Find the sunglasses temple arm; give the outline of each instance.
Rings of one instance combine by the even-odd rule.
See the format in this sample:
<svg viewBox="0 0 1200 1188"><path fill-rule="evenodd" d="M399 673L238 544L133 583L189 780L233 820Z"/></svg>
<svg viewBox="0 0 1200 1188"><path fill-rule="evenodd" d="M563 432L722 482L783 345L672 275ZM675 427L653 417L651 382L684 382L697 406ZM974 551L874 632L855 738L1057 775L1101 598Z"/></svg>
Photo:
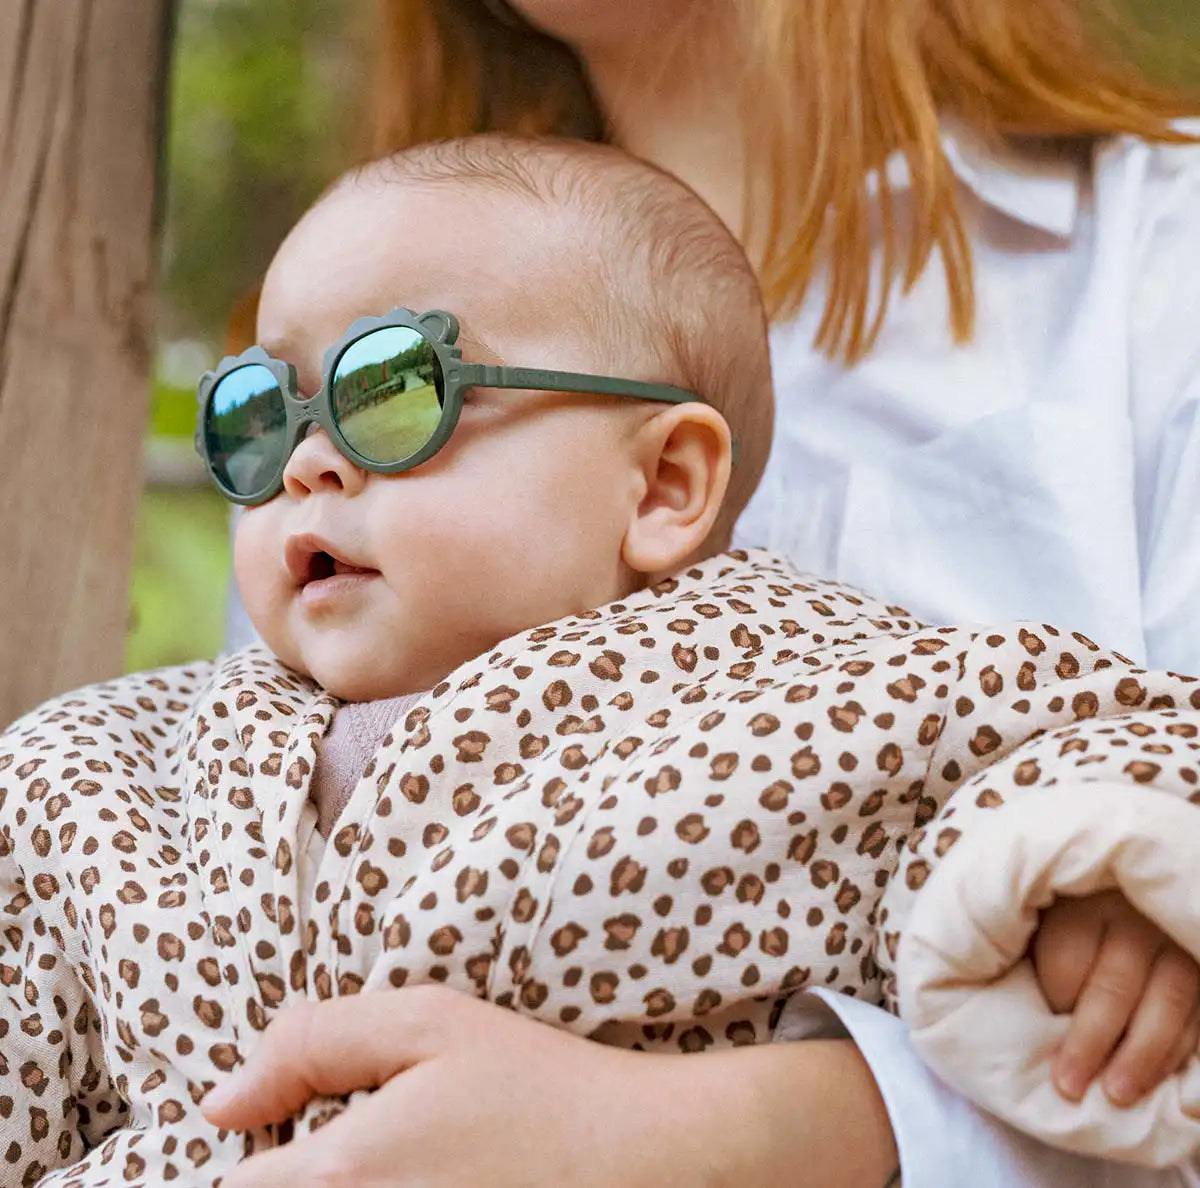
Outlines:
<svg viewBox="0 0 1200 1188"><path fill-rule="evenodd" d="M625 396L674 404L708 402L694 393L678 387L611 378L588 374L536 369L528 369L459 363L450 377L462 388L479 387L567 392ZM736 465L738 458L738 443L735 438L731 443L731 461Z"/></svg>
<svg viewBox="0 0 1200 1188"><path fill-rule="evenodd" d="M696 402L707 403L702 397L679 387L579 373L471 364L459 364L449 377L463 387L482 387L624 396L675 404Z"/></svg>

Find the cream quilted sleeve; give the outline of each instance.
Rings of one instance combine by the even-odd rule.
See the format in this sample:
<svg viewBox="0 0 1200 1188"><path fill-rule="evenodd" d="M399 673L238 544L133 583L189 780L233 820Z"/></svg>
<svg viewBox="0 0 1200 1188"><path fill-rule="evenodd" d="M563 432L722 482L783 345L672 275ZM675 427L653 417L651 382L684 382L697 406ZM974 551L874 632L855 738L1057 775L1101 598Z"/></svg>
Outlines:
<svg viewBox="0 0 1200 1188"><path fill-rule="evenodd" d="M884 960L894 960L894 991L918 1051L949 1084L1019 1129L1068 1150L1159 1167L1172 1166L1200 1152L1200 1055L1135 1107L1117 1110L1095 1083L1079 1106L1060 1099L1051 1082L1050 1065L1070 1020L1050 1013L1025 954L1041 912L1056 898L1115 888L1199 960L1200 951L1200 683L1170 674L1144 672L1082 640L1040 628L1021 631L1016 654L994 655L983 636L960 659L959 698L992 700L987 725L974 716L967 731L949 714L931 764L930 781L963 780L932 822L912 835L883 902ZM1012 720L1024 717L1038 728L1027 741L1005 754L989 754L992 739L1010 735Z"/></svg>

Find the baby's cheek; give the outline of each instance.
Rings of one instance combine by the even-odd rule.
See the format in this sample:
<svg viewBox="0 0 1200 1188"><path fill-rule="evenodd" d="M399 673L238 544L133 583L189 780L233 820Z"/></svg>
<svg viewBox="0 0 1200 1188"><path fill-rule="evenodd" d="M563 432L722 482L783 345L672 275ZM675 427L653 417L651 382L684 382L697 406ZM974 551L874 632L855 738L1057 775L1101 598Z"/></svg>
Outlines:
<svg viewBox="0 0 1200 1188"><path fill-rule="evenodd" d="M268 504L261 507L240 509L236 513L233 554L234 575L246 612L257 632L274 650L279 651L277 640L282 628L286 604L283 587L280 555L282 546L278 543L271 513L272 505Z"/></svg>

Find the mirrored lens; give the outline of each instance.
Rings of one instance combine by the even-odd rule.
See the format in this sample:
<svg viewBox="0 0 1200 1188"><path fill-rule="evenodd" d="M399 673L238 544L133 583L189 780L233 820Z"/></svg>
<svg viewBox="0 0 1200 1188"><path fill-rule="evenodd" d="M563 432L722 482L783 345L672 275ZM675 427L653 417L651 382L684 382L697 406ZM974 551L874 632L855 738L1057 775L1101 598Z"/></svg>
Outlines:
<svg viewBox="0 0 1200 1188"><path fill-rule="evenodd" d="M333 418L350 446L368 460L379 463L400 462L416 453L433 438L441 418L443 387L441 368L431 342L417 331L407 327L388 327L368 333L355 341L341 354L333 373L331 399Z"/></svg>
<svg viewBox="0 0 1200 1188"><path fill-rule="evenodd" d="M249 364L230 372L220 380L210 396L205 418L205 445L212 469L221 483L237 495L250 496L262 491L278 473L286 442L286 410L283 395L276 377L263 364Z"/></svg>

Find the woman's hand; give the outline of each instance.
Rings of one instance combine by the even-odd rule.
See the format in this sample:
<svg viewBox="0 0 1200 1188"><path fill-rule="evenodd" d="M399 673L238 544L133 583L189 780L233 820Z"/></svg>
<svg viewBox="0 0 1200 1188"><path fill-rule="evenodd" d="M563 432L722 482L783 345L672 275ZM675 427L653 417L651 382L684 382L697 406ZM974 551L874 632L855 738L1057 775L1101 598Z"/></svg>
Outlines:
<svg viewBox="0 0 1200 1188"><path fill-rule="evenodd" d="M496 1188L574 1185L579 1188L771 1184L878 1187L897 1162L890 1126L867 1067L848 1040L781 1044L701 1055L647 1055L594 1044L467 995L429 986L373 993L289 1009L276 1018L246 1065L205 1099L203 1111L215 1125L243 1130L290 1118L313 1096L340 1096L361 1088L377 1090L316 1131L250 1159L223 1180L223 1188L291 1188L300 1182L367 1188L483 1184Z"/></svg>

